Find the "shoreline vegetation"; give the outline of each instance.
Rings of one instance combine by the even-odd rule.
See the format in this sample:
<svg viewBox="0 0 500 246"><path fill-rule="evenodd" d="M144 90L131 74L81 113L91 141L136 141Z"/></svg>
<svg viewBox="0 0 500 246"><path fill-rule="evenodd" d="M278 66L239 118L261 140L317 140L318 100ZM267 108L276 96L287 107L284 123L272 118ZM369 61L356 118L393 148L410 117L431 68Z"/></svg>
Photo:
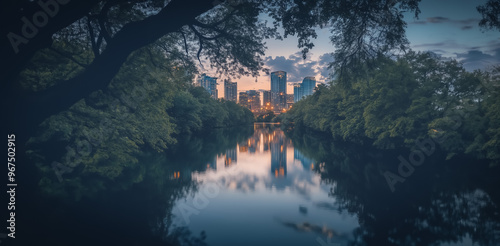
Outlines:
<svg viewBox="0 0 500 246"><path fill-rule="evenodd" d="M194 87L191 83L195 72L188 69L193 67L182 68L174 61L168 59L154 46L149 46L132 54L107 89L94 92L89 98L83 99L67 110L52 116L41 124L37 134L27 142L28 156L42 172L44 179L41 183L57 183L56 175L60 182L81 175L96 176L112 180L120 176L125 171L138 165L141 153L154 152L163 152L178 145L180 138L200 137L221 128L250 125L255 121L251 111L230 101L212 99L207 91L201 87ZM32 71L26 71L27 75ZM30 77L24 77L27 81Z"/></svg>
<svg viewBox="0 0 500 246"><path fill-rule="evenodd" d="M452 60L441 60L429 53L420 53L410 52L396 60L382 56L368 64L363 64L343 74L341 79L336 79L325 85L319 85L314 94L296 103L282 118L282 122L285 127L304 128L320 133L327 133L335 141L343 141L371 146L381 149L393 149L401 147L416 148L418 142L432 139L437 143L436 147L447 154L446 158L450 159L454 156L463 154L490 161L490 165L499 165L500 159L500 90L498 86L500 71L500 67L495 67L489 71L466 71L459 62Z"/></svg>

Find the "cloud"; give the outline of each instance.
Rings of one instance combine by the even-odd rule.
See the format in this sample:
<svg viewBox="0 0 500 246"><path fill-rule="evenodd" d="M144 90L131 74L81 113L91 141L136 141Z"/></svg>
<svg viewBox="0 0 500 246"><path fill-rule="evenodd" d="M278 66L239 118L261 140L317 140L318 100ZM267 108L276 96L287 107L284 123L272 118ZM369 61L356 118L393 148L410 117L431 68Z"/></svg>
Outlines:
<svg viewBox="0 0 500 246"><path fill-rule="evenodd" d="M459 61L461 61L464 67L467 70L471 71L476 69L480 69L484 70L489 68L494 65L500 64L500 48L496 48L496 50L492 50L492 55L479 50L470 50L466 52L462 53L456 53L456 56Z"/></svg>
<svg viewBox="0 0 500 246"><path fill-rule="evenodd" d="M441 24L445 23L454 25L460 27L461 30L469 30L474 28L479 23L480 19L474 18L455 20L445 17L440 16L436 16L434 17L429 17L424 20L421 20L410 22L410 24L424 25L429 24Z"/></svg>
<svg viewBox="0 0 500 246"><path fill-rule="evenodd" d="M413 49L421 51L432 51L438 54L445 56L453 56L455 53L452 51L461 51L468 50L472 49L468 46L460 43L456 43L458 42L454 40L446 40L444 41L432 43L425 43L413 45L410 47Z"/></svg>
<svg viewBox="0 0 500 246"><path fill-rule="evenodd" d="M442 42L418 44L419 45L413 45L412 48L419 51L429 51L438 55L442 59L455 59L461 62L466 70L471 71L478 69L487 69L493 65L500 64L500 40L492 40L488 42L485 42L479 45L470 46L460 43L458 43L454 40L447 40Z"/></svg>
<svg viewBox="0 0 500 246"><path fill-rule="evenodd" d="M418 24L422 25L423 24L427 24L427 22L422 20L418 20L420 21L416 21L409 23L412 24Z"/></svg>
<svg viewBox="0 0 500 246"><path fill-rule="evenodd" d="M318 70L320 74L320 78L317 80L323 81L327 81L330 76L333 70L329 69L329 65L334 61L332 54L326 53L319 57L317 70Z"/></svg>
<svg viewBox="0 0 500 246"><path fill-rule="evenodd" d="M426 19L428 21L426 22L433 23L440 23L449 22L450 20L449 18L437 16L438 17L430 17Z"/></svg>
<svg viewBox="0 0 500 246"><path fill-rule="evenodd" d="M308 76L312 76L317 78L319 73L321 78L326 71L322 71L329 66L324 62L328 59L322 55L319 60L313 60L310 58L314 55L309 53L307 58L303 60L301 52L297 52L288 56L287 58L283 56L277 56L274 58L269 56L264 59L265 65L272 71L277 71L281 70L287 72L287 82L292 83L302 82L303 78Z"/></svg>

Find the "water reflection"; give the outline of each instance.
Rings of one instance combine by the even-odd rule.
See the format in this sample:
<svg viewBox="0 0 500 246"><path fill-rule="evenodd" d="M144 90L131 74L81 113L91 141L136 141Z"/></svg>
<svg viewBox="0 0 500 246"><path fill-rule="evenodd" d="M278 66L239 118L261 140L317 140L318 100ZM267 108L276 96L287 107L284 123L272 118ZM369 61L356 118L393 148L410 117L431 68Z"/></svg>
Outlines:
<svg viewBox="0 0 500 246"><path fill-rule="evenodd" d="M26 195L33 198L32 207L23 208L29 219L20 219L19 224L32 226L30 230L23 228L27 236L22 239L28 246L36 243L56 245L122 244L151 245L390 245L497 245L500 240L500 221L499 168L486 168L475 160L464 157L447 161L437 152L422 165L392 194L381 172L398 166L397 156L409 150L381 151L366 147L340 143L296 131L284 132L276 125L256 124L254 128L215 130L199 137L185 136L179 139L179 144L163 153L142 153L140 164L129 166L114 181L74 172L64 183L49 182L51 172L38 184L43 194ZM54 231L60 232L57 238L45 236Z"/></svg>
<svg viewBox="0 0 500 246"><path fill-rule="evenodd" d="M240 142L217 159L218 170L214 168L193 174L193 179L200 183L200 187L212 184L218 187L217 196L206 200L206 206L194 208L195 201L203 201L203 193L195 192L185 199L177 201L176 206L190 206L197 210L189 218L189 223L176 222L195 232L206 232L208 244L213 245L440 245L496 245L500 240L500 214L498 192L492 187L498 187L498 169L489 169L479 163L475 166L470 162L478 162L464 157L448 161L438 153L429 158L408 181L401 185L395 193L391 193L381 172L399 165L397 156L409 149L382 151L366 147L334 142L307 134L293 132L287 135L280 129L269 125L255 125L253 136ZM237 165L227 165L228 160L237 160ZM174 217L180 216L174 207Z"/></svg>
<svg viewBox="0 0 500 246"><path fill-rule="evenodd" d="M286 177L287 171L287 143L284 135L281 130L274 130L270 145L271 157L271 172L276 178L281 177Z"/></svg>
<svg viewBox="0 0 500 246"><path fill-rule="evenodd" d="M476 160L461 156L446 162L443 155L437 153L429 158L393 193L389 190L387 183L382 174L386 170L397 168L398 162L397 155L409 153L406 149L382 151L364 147L332 142L331 140L300 133L291 132L295 147L305 153L310 153L321 165L314 168L321 176L322 181L334 185L329 195L334 199L334 203L317 203L320 208L339 211L345 211L358 217L359 226L353 233L354 239L349 241L349 245L499 245L500 241L499 176L499 168L491 168Z"/></svg>
<svg viewBox="0 0 500 246"><path fill-rule="evenodd" d="M278 126L266 124L255 124L253 136L239 142L235 147L227 149L224 154L217 156L216 167L193 173L193 177L200 185L200 189L183 199L178 200L173 210L173 225L188 227L194 233L205 232L207 236L207 244L215 245L318 245L318 239L342 245L346 245L354 229L358 226L356 218L345 213L321 208L321 204L332 203L328 195L331 185L322 183L320 176L312 170L315 165L313 160L295 149L292 142ZM204 187L217 187L217 195L213 196L203 191Z"/></svg>
<svg viewBox="0 0 500 246"><path fill-rule="evenodd" d="M64 182L58 182L51 169L40 166L40 181L31 189L25 189L22 197L30 197L29 201L22 202L19 209L25 212L19 216L19 227L21 236L15 241L22 245L188 245L206 245L204 232L193 233L188 227L171 226L171 219L174 202L201 188L193 179L193 173L217 169L218 156L223 154L254 133L252 128L216 129L198 137L188 135L178 136L179 143L163 153L145 152L138 154L139 163L128 164L115 179L111 179L96 175L90 175L79 169L65 176Z"/></svg>

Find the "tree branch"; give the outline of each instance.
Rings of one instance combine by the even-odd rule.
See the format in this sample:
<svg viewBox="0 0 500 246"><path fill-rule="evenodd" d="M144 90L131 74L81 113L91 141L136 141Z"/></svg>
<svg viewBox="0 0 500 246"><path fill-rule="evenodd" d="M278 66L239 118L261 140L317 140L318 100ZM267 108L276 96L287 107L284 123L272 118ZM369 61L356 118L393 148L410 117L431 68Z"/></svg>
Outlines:
<svg viewBox="0 0 500 246"><path fill-rule="evenodd" d="M64 53L52 47L49 47L49 50L51 50L55 52L57 54L65 58L69 59L80 66L84 68L86 68L89 66L86 64L84 64L78 61L72 56Z"/></svg>
<svg viewBox="0 0 500 246"><path fill-rule="evenodd" d="M87 14L87 24L89 32L91 44L92 50L94 54L95 58L96 57L99 55L99 51L100 43L98 39L96 42L94 31L92 27L91 18L90 14Z"/></svg>
<svg viewBox="0 0 500 246"><path fill-rule="evenodd" d="M24 138L20 137L19 141L25 141L31 135L38 124L48 117L67 109L81 99L86 97L95 91L106 88L131 53L136 50L154 42L166 34L176 32L183 26L189 24L198 16L214 7L210 1L202 0L173 0L156 14L139 21L129 23L122 27L107 44L105 50L89 64L85 71L73 78L36 93L32 93L20 90L12 91L4 91L5 96L1 98L4 111L7 115L18 115L14 120L7 122L6 129L16 129L23 133ZM24 112L20 116L19 112Z"/></svg>

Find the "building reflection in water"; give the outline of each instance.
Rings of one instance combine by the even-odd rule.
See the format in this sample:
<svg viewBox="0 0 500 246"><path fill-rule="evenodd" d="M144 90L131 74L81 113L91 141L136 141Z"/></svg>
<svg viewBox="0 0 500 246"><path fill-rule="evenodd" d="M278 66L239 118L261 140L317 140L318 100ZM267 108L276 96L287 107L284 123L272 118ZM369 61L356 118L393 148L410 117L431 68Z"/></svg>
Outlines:
<svg viewBox="0 0 500 246"><path fill-rule="evenodd" d="M216 170L217 170L217 156L214 156L213 160L211 160L211 161L207 163L207 170L211 169Z"/></svg>
<svg viewBox="0 0 500 246"><path fill-rule="evenodd" d="M299 150L295 149L294 150L294 159L300 161L305 171L306 170L313 170L314 168L314 161L311 159L303 155Z"/></svg>
<svg viewBox="0 0 500 246"><path fill-rule="evenodd" d="M227 167L232 166L230 165L235 165L237 161L237 152L236 148L232 148L234 149L230 149L226 150L224 161L224 166Z"/></svg>
<svg viewBox="0 0 500 246"><path fill-rule="evenodd" d="M270 145L271 155L271 173L276 177L286 177L287 171L287 165L286 161L287 157L287 142L283 133L281 130L274 131Z"/></svg>

